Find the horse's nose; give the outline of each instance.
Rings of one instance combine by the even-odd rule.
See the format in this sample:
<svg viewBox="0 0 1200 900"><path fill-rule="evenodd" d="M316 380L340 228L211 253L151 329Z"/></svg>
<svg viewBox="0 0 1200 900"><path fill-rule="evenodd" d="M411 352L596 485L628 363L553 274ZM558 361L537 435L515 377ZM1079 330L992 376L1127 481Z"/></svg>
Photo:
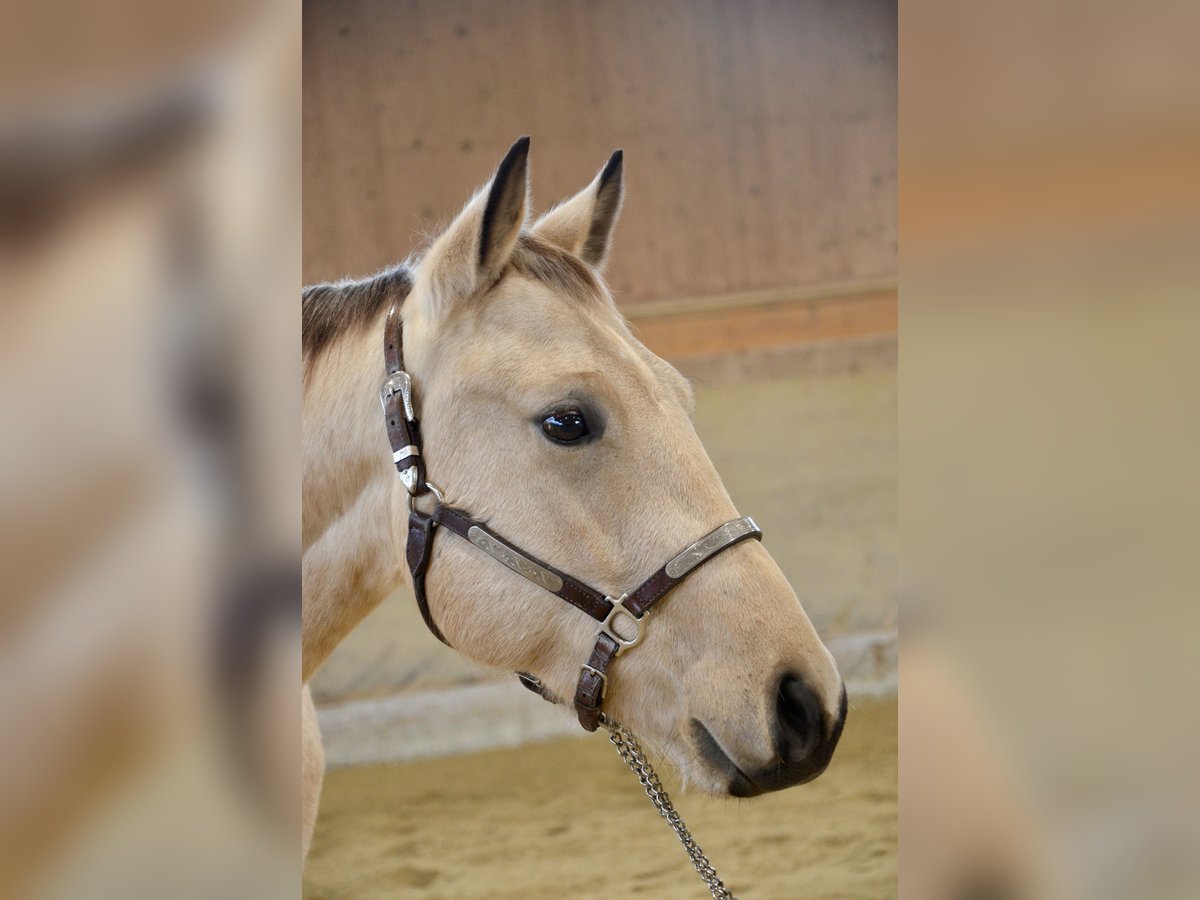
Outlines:
<svg viewBox="0 0 1200 900"><path fill-rule="evenodd" d="M779 684L776 703L777 726L776 737L777 750L782 764L777 771L776 778L783 783L779 787L802 783L816 777L827 767L843 729L847 706L846 693L843 685L836 714L827 713L816 692L801 678L793 674L785 674Z"/></svg>
<svg viewBox="0 0 1200 900"><path fill-rule="evenodd" d="M804 681L789 673L781 680L777 694L777 710L780 750L785 760L808 756L822 739L825 728L819 697Z"/></svg>

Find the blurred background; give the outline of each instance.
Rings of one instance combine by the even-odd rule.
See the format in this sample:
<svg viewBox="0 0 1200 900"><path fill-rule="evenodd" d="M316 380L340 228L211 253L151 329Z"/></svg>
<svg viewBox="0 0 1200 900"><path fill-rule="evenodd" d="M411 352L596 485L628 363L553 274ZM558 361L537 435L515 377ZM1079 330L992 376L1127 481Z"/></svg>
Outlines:
<svg viewBox="0 0 1200 900"><path fill-rule="evenodd" d="M409 254L460 209L518 135L530 134L534 208L542 211L586 185L616 147L624 149L626 198L606 278L642 340L694 380L697 428L738 508L761 523L771 550L840 663L854 706L838 758L816 785L735 807L696 799L698 837L735 886L755 882L758 896L790 897L823 887L855 897L893 897L895 880L896 488L896 10L890 2L491 2L307 2L304 11L304 275L307 283L368 274ZM434 640L407 590L386 600L339 648L311 681L331 767L305 881L309 896L593 896L636 889L657 897L692 895L698 889L672 838L604 739L585 740L570 712L550 707L519 687L509 673L484 671ZM596 882L578 856L578 814L584 808L645 847L625 881ZM782 828L823 832L782 857L758 839ZM507 841L472 838L464 819L509 833ZM519 846L540 846L536 860Z"/></svg>
<svg viewBox="0 0 1200 900"><path fill-rule="evenodd" d="M901 540L902 623L901 897L935 897L1179 898L1200 896L1200 814L1195 707L1200 482L1197 478L1200 313L1200 63L1190 40L1200 30L1200 9L1188 3L1020 2L998 4L924 1L902 7L900 45L902 313Z"/></svg>

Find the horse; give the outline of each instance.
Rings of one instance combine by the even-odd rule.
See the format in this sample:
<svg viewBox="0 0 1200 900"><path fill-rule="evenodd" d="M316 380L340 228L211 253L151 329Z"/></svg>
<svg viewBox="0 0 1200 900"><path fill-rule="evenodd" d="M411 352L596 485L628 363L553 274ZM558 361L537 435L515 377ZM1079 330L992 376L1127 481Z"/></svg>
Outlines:
<svg viewBox="0 0 1200 900"><path fill-rule="evenodd" d="M420 418L422 465L439 502L470 511L475 520L521 542L522 552L576 575L614 599L696 538L738 515L693 426L694 398L689 381L635 337L602 277L623 196L623 155L618 150L587 187L534 220L530 215L528 138L516 142L486 184L421 254L364 279L311 286L303 293L303 857L310 848L324 765L308 681L341 640L379 603L413 575L404 561L414 498L396 471L378 398L387 373L382 348L389 321L398 316L405 369ZM835 662L779 567L759 541L743 540L697 569L656 606L640 648L614 661L602 691L605 715L639 733L703 793L748 797L810 781L827 767L846 720L846 693ZM520 673L556 703L572 696L597 636L596 621L554 598L526 571L479 542L446 537L434 542L421 587L431 628L460 653L486 666Z"/></svg>

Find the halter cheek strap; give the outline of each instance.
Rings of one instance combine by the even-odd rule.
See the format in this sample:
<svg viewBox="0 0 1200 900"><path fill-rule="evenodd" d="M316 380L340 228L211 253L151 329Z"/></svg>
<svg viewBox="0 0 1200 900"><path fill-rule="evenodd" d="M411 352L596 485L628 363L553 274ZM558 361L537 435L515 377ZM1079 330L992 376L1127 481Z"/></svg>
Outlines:
<svg viewBox="0 0 1200 900"><path fill-rule="evenodd" d="M394 304L389 311L385 328L385 359L388 375L381 389L380 398L383 407L389 439L393 453L393 461L410 496L424 492L425 468L421 450L422 443L419 421L415 414L410 375L404 370L401 319L397 308Z"/></svg>
<svg viewBox="0 0 1200 900"><path fill-rule="evenodd" d="M593 650L580 672L573 703L582 727L594 732L601 721L603 704L608 688L608 669L616 658L642 641L650 611L662 598L698 568L731 547L749 538L761 540L762 531L750 517L741 517L721 525L677 554L636 588L618 598L610 597L521 549L463 511L444 504L438 491L426 482L419 423L414 412L410 377L403 369L402 324L397 306L390 308L385 327L385 358L389 374L380 392L395 464L411 497L432 491L438 500L431 514L410 509L405 555L421 617L435 637L450 646L431 615L424 586L438 526L461 537L513 571L580 610L600 623ZM554 702L535 676L519 673L523 685Z"/></svg>

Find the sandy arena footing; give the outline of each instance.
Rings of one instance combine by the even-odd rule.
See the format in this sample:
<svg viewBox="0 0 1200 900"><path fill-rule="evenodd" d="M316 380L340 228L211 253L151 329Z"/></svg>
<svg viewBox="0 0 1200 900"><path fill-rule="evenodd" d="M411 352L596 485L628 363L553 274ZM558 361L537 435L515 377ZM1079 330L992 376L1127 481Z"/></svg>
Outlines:
<svg viewBox="0 0 1200 900"><path fill-rule="evenodd" d="M604 735L587 738L564 738L525 747L394 765L365 766L332 771L327 775L318 824L305 878L305 900L395 900L399 898L492 898L606 898L632 895L671 900L698 900L707 893L669 827L661 820ZM668 787L697 839L731 889L743 900L866 900L896 897L896 708L894 699L852 702L843 740L828 771L814 783L750 801L716 800L679 790L677 779L667 778Z"/></svg>

